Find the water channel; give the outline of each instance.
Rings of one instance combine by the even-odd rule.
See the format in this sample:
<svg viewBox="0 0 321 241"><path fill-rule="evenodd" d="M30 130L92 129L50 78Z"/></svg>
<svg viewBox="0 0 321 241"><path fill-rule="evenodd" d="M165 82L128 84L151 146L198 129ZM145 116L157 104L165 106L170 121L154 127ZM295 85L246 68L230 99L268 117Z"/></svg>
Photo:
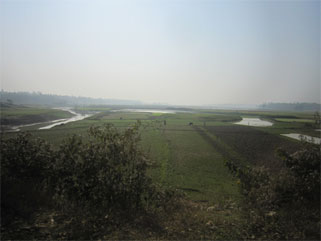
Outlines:
<svg viewBox="0 0 321 241"><path fill-rule="evenodd" d="M83 114L77 113L73 111L69 108L68 107L65 107L61 108L55 108L57 109L64 110L62 111L67 111L74 115L73 117L66 119L56 120L51 122L51 124L43 127L40 127L39 130L48 129L50 129L54 127L59 125L64 124L71 122L82 120L88 117L92 116L92 114Z"/></svg>

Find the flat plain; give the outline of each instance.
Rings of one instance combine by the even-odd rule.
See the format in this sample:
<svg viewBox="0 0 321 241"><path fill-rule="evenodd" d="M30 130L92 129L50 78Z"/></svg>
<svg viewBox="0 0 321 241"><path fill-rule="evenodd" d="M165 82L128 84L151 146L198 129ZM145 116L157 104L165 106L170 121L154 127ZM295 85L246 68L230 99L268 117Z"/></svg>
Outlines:
<svg viewBox="0 0 321 241"><path fill-rule="evenodd" d="M23 127L20 131L27 131L37 137L41 137L55 146L61 144L62 140L75 134L86 136L89 127L106 124L111 124L120 129L128 128L139 120L142 124L141 133L141 145L153 163L149 173L156 182L182 190L192 199L212 203L231 198L239 201L240 197L236 181L229 173L225 165L225 161L232 160L252 165L258 165L276 169L280 166L280 161L275 154L276 148L282 148L293 153L299 146L301 142L279 135L293 132L320 137L320 132L315 130L313 123L313 113L290 112L286 113L279 112L216 110L191 109L187 112L182 112L178 109L176 113L160 113L123 111L118 107L103 107L83 107L73 108L77 111L97 113L86 119L58 126L47 130L37 130L45 124ZM33 117L34 123L41 119L48 120L70 117L70 113L63 111L43 108L27 107L14 108L1 108L1 119L16 125L18 120L23 120L18 124L28 124L33 121L24 122L26 118ZM253 117L271 121L274 125L270 127L257 127L234 125L244 117ZM17 133L1 133L4 139L18 134Z"/></svg>
<svg viewBox="0 0 321 241"><path fill-rule="evenodd" d="M275 172L282 166L282 161L275 155L278 147L290 152L296 151L300 146L301 142L279 135L292 132L320 137L320 133L313 124L313 113L298 113L294 112L284 113L278 112L215 110L192 109L182 112L178 109L175 113L134 112L107 105L107 107L97 107L73 108L77 111L87 113L94 113L91 117L78 121L56 126L47 130L39 130L44 124L39 124L20 128L22 132L29 132L35 137L39 137L44 139L55 147L61 145L64 139L76 134L87 138L89 126L100 126L106 124L111 124L120 130L124 130L138 121L140 122L141 147L152 162L147 172L155 184L180 191L191 202L193 207L201 207L193 214L204 217L222 224L220 231L215 231L216 238L231 238L230 229L237 222L246 222L242 217L242 213L238 207L242 204L243 198L240 192L239 180L230 173L226 165L227 160L250 166L263 166ZM19 116L33 116L36 121L43 115L51 116L55 114L56 119L71 116L68 112L43 108L27 107L1 110L2 119L9 120L16 120ZM257 127L236 125L243 117L258 118L272 122L273 126L265 127ZM16 136L20 132L1 132L1 138L8 138ZM12 125L18 124L14 121ZM208 213L209 209L214 211ZM221 236L217 236L219 232Z"/></svg>

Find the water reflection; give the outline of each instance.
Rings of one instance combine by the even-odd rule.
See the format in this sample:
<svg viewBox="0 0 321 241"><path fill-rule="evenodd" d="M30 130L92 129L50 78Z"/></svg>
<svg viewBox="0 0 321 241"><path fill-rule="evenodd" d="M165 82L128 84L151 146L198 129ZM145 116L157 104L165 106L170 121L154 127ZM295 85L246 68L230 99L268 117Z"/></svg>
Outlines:
<svg viewBox="0 0 321 241"><path fill-rule="evenodd" d="M268 121L262 120L258 118L241 118L243 119L239 122L238 122L234 124L243 125L249 126L264 127L271 126L274 124Z"/></svg>
<svg viewBox="0 0 321 241"><path fill-rule="evenodd" d="M292 133L288 134L282 134L280 135L284 136L298 140L302 140L310 143L319 144L321 143L321 138L309 136L308 135L304 135L296 133Z"/></svg>
<svg viewBox="0 0 321 241"><path fill-rule="evenodd" d="M88 117L92 116L92 114L83 114L77 113L73 111L70 108L64 107L60 108L56 108L54 109L58 109L70 112L70 113L76 115L72 117L71 118L58 120L52 121L55 122L51 124L43 127L40 127L39 130L48 129L50 129L54 127L59 125L64 124L71 122L82 120Z"/></svg>

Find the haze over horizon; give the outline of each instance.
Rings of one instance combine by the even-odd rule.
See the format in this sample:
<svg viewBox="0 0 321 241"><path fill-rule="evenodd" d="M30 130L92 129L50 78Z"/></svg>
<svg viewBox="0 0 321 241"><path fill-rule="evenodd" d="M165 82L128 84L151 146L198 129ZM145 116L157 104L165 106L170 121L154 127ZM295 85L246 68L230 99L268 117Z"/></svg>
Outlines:
<svg viewBox="0 0 321 241"><path fill-rule="evenodd" d="M45 1L30 0L18 1L1 0L0 5L0 25L1 43L0 66L1 89L8 91L39 91L44 93L99 98L137 100L147 103L164 103L178 105L253 104L261 104L265 102L313 102L320 103L320 1L211 1L181 0L165 1L129 0L113 1L87 0Z"/></svg>

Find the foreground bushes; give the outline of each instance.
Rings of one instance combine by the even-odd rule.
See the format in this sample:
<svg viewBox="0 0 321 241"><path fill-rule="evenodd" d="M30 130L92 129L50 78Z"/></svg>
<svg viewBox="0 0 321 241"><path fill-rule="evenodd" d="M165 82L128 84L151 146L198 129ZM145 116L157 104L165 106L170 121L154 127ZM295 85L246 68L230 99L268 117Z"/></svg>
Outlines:
<svg viewBox="0 0 321 241"><path fill-rule="evenodd" d="M54 153L48 144L42 140L38 139L31 139L30 134L21 134L15 138L3 141L1 141L1 217L2 225L12 222L14 218L21 218L28 219L36 209L37 209L48 201L46 195L47 197L48 178L51 174L54 163Z"/></svg>
<svg viewBox="0 0 321 241"><path fill-rule="evenodd" d="M238 167L233 163L226 163L231 171L239 178L241 190L246 199L247 217L248 222L246 227L248 234L248 238L263 239L313 239L320 240L320 146L314 145L306 145L302 150L291 155L281 150L277 151L282 158L286 167L276 174L264 168Z"/></svg>
<svg viewBox="0 0 321 241"><path fill-rule="evenodd" d="M137 213L145 211L151 207L157 207L162 202L167 202L174 193L161 191L151 184L151 180L146 175L148 160L144 155L139 146L139 122L136 125L121 132L111 125L90 128L86 139L80 136L73 136L65 140L58 149L53 149L44 141L33 137L28 134L20 134L15 138L1 141L1 215L3 224L8 225L16 218L30 219L37 210L51 206L67 216L70 221L70 229L75 228L82 238L93 238L89 235L97 229L97 225L103 228L101 223L106 223L111 216L113 220L122 215L128 219ZM72 236L68 238L81 238Z"/></svg>
<svg viewBox="0 0 321 241"><path fill-rule="evenodd" d="M74 136L63 143L60 148L55 159L56 161L54 166L55 172L51 179L51 183L53 183L55 188L55 200L64 206L70 207L75 206L92 209L90 211L100 210L111 211L118 209L135 210L142 206L143 199L142 195L147 192L150 187L150 180L146 177L147 159L138 147L139 137L136 126L127 130L123 133L118 132L117 129L108 124L102 127L92 127L89 131L89 141L84 142L80 136Z"/></svg>

